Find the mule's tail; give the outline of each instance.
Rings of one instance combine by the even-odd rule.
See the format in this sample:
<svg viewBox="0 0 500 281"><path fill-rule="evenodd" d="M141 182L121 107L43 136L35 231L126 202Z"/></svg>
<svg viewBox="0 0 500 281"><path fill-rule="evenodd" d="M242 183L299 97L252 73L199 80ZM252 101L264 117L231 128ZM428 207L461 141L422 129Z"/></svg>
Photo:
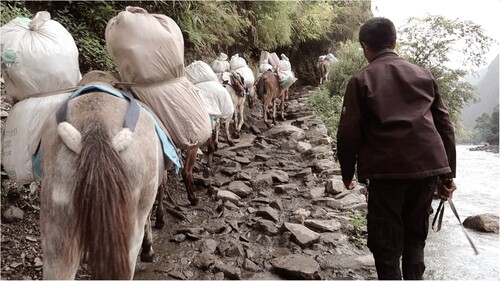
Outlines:
<svg viewBox="0 0 500 281"><path fill-rule="evenodd" d="M267 72L263 72L259 78L256 84L256 89L257 95L260 100L263 100L263 98L265 94L265 84L264 82L267 78L268 80L268 72L266 71Z"/></svg>
<svg viewBox="0 0 500 281"><path fill-rule="evenodd" d="M77 157L76 186L74 195L76 220L76 234L78 238L80 250L87 258L87 263L91 271L92 279L131 279L133 270L129 261L129 252L134 226L131 214L133 211L130 180L124 164L117 151L120 141L116 141L116 137L111 140L104 125L99 122L93 122L86 127L80 136L81 141L80 152ZM120 139L127 139L123 135Z"/></svg>

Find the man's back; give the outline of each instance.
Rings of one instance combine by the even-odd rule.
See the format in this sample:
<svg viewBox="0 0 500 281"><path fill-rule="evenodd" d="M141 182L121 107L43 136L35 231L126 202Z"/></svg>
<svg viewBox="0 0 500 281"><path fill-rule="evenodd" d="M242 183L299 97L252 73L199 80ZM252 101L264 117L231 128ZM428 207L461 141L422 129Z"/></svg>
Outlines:
<svg viewBox="0 0 500 281"><path fill-rule="evenodd" d="M390 179L421 178L443 174L451 172L445 150L438 130L454 130L450 128L436 128L434 123L433 112L437 110L443 110L435 82L430 72L404 60L392 52L385 52L376 57L369 65L352 77L351 82L356 85L347 89L346 98L351 95L356 95L357 105L346 103L347 107L354 106L359 106L360 129L358 157L358 174L360 178L383 178ZM352 125L346 125L341 121L339 128L340 135L345 136L343 130L353 130ZM339 149L345 144L341 141Z"/></svg>

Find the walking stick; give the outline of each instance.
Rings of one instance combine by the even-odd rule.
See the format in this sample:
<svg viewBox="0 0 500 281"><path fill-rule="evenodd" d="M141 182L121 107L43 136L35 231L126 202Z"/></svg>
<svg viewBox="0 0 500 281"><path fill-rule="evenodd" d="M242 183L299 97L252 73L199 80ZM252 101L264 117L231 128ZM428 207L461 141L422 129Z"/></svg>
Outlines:
<svg viewBox="0 0 500 281"><path fill-rule="evenodd" d="M451 198L448 198L447 200L455 216L458 220L461 227L466 237L474 251L476 255L480 254L472 240L467 233L460 219L457 211L453 202ZM441 229L442 221L444 210L444 204L445 200L441 200L436 213L433 220L432 224L432 228L434 231L434 225L439 214L439 218L437 227L436 232L440 230Z"/></svg>

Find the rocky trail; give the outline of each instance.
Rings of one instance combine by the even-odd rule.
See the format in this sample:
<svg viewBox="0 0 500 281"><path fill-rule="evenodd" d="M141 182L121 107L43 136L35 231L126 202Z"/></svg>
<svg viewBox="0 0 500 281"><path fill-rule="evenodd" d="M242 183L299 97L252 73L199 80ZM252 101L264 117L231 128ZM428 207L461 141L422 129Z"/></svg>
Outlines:
<svg viewBox="0 0 500 281"><path fill-rule="evenodd" d="M242 133L235 146L227 146L222 137L214 157L211 177L207 178L202 177L204 158L195 165L196 196L200 199L197 207L190 206L180 175L169 174L168 189L173 201L165 200L169 211L165 216L165 226L161 229L153 229L153 247L155 255L153 264L138 261L134 279L204 279L256 279L377 279L373 259L365 244L365 230L360 222L366 213L366 200L364 187L360 186L348 192L343 186L326 128L307 105L308 98L317 88L303 87L290 92L286 113L286 121L280 121L269 130L262 121L260 107L248 112ZM28 188L18 187L2 179L2 188L11 192L2 196L2 262L1 269L2 279L40 279L43 260L40 244L37 201L39 190L36 184ZM90 279L87 271L83 267L77 274L77 279ZM6 211L19 213L17 217L5 218Z"/></svg>

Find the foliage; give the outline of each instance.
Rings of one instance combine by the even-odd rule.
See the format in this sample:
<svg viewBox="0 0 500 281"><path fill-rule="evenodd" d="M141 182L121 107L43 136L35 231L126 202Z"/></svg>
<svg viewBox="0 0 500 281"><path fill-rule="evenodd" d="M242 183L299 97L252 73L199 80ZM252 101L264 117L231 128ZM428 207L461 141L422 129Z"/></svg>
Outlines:
<svg viewBox="0 0 500 281"><path fill-rule="evenodd" d="M155 1L2 1L2 23L7 22L10 17L20 14L30 17L38 11L45 10L51 13L53 19L63 24L73 36L80 52L80 67L83 74L93 69L117 71L115 65L106 52L104 34L107 21L128 6L141 6L150 13L164 14L170 17L179 25L184 37L186 64L195 59L207 61L212 59L221 51L231 56L236 53L245 58L250 66L255 68L262 50L286 54L292 62L292 68L299 79L296 85L317 83L315 63L319 55L335 51L341 41L351 38L361 23L371 15L369 1L330 1L326 0L312 1L299 0L295 1L179 1L157 0Z"/></svg>
<svg viewBox="0 0 500 281"><path fill-rule="evenodd" d="M23 17L32 18L34 15L28 10L27 10L22 1L8 2L3 1L1 2L0 3L1 19L0 21L2 26L14 19L14 18L19 17Z"/></svg>
<svg viewBox="0 0 500 281"><path fill-rule="evenodd" d="M329 134L333 141L332 145L336 147L336 134L338 126L340 116L340 112L342 105L342 97L338 96L331 96L326 88L322 88L317 91L309 98L308 102L309 106L313 109L315 113L327 127Z"/></svg>
<svg viewBox="0 0 500 281"><path fill-rule="evenodd" d="M362 52L359 48L358 44L349 40L343 43L342 42L336 57L339 61L331 64L331 69L329 77L330 81L309 99L309 104L319 118L323 121L329 132L329 134L333 141L332 145L336 146L336 134L338 127L342 105L342 99L344 95L347 84L351 76L365 66L367 63Z"/></svg>
<svg viewBox="0 0 500 281"><path fill-rule="evenodd" d="M482 142L480 141L485 141L491 144L498 144L499 134L499 104L493 110L491 114L484 113L476 119L476 125L474 128L477 132L480 138L476 141Z"/></svg>
<svg viewBox="0 0 500 281"><path fill-rule="evenodd" d="M367 222L366 217L360 212L355 210L351 210L349 215L350 217L351 235L349 238L350 242L357 246L359 248L363 248L364 245L366 245L366 235L365 237Z"/></svg>
<svg viewBox="0 0 500 281"><path fill-rule="evenodd" d="M359 43L348 40L345 42L341 43L340 48L335 56L339 61L331 64L331 69L329 75L329 80L326 84L331 96L344 96L350 77L367 65L367 62L362 51L361 51Z"/></svg>
<svg viewBox="0 0 500 281"><path fill-rule="evenodd" d="M424 18L410 18L405 25L399 32L400 41L398 45L398 50L403 57L421 66L431 70L437 81L438 85L456 129L459 137L463 134L460 122L462 109L467 103L475 101L473 86L460 80L466 75L472 72L472 68L481 66L485 61L484 55L491 47L493 40L484 34L484 30L480 26L470 21L457 19L451 20L441 16L428 16ZM458 65L454 65L452 59L456 57L461 59Z"/></svg>
<svg viewBox="0 0 500 281"><path fill-rule="evenodd" d="M228 53L227 49L227 45L232 45L244 39L246 28L249 24L248 19L240 16L237 11L235 5L229 1L184 1L177 3L174 7L174 13L173 17L179 25L185 35L186 46L192 46L199 52L198 55L210 56L213 58L217 52L213 51ZM202 54L207 51L209 54Z"/></svg>

